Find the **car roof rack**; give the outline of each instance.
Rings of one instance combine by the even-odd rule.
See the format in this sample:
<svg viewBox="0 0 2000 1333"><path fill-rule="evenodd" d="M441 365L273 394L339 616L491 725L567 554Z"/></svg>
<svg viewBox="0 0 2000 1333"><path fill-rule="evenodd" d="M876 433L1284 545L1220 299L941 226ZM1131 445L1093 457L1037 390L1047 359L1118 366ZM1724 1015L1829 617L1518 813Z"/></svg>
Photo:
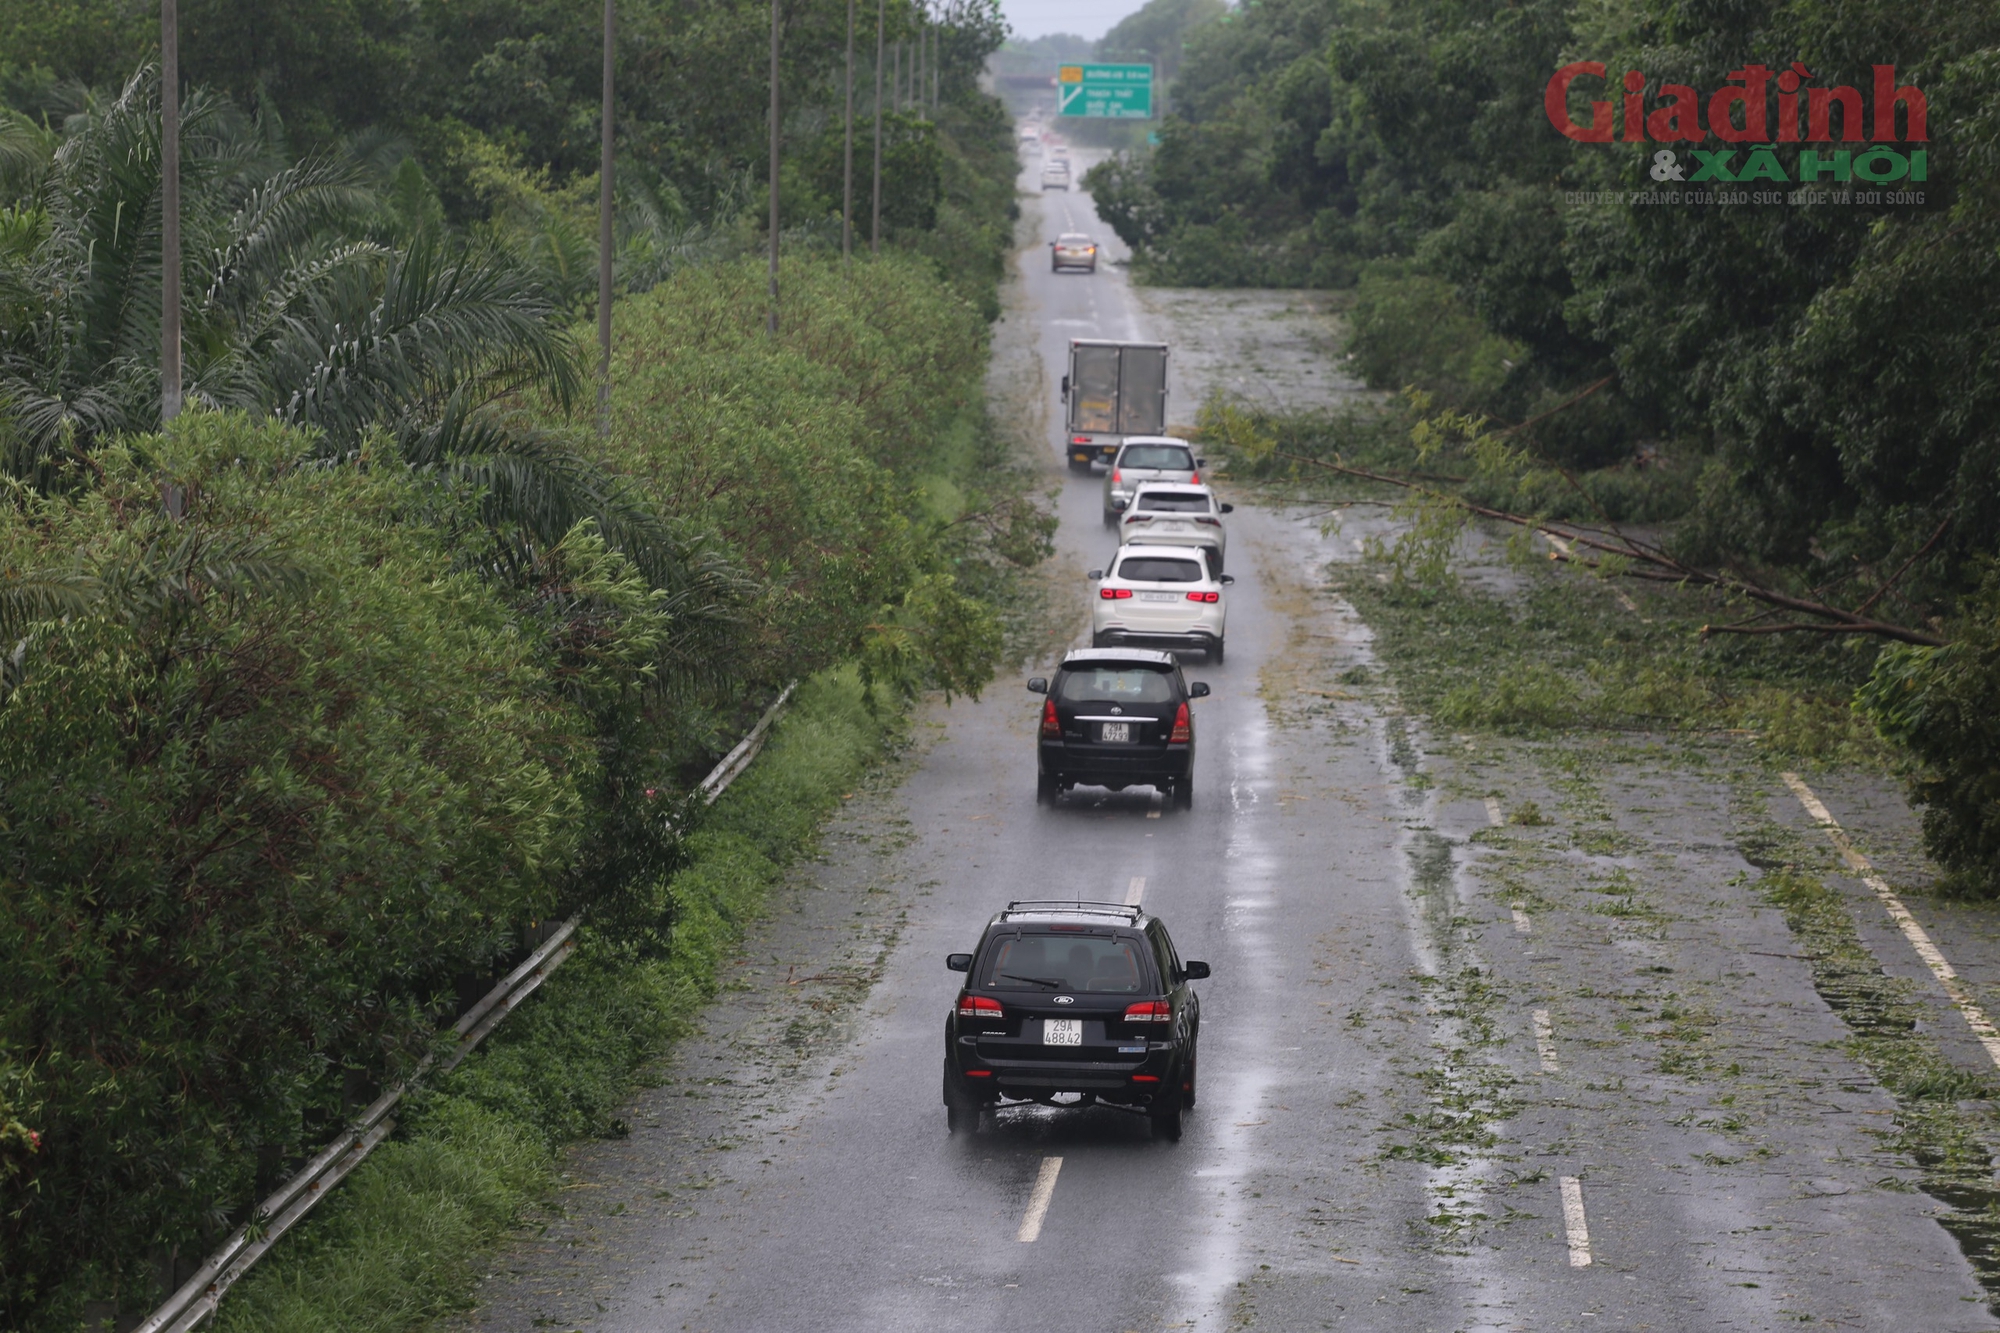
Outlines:
<svg viewBox="0 0 2000 1333"><path fill-rule="evenodd" d="M1003 917L1017 913L1056 912L1083 915L1111 916L1135 922L1143 915L1141 908L1135 905L1077 899L1065 900L1014 900L1002 912Z"/></svg>

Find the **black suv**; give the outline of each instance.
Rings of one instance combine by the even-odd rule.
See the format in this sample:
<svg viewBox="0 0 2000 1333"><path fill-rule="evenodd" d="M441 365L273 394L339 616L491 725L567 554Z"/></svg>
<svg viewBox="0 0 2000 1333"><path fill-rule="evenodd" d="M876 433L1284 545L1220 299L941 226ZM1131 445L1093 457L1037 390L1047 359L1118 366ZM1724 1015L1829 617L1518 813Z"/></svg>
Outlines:
<svg viewBox="0 0 2000 1333"><path fill-rule="evenodd" d="M1052 681L1037 676L1026 683L1028 691L1046 695L1038 742L1037 803L1052 805L1074 785L1101 785L1116 792L1132 785L1152 785L1171 795L1177 808L1191 808L1195 725L1189 702L1211 693L1204 682L1186 682L1172 653L1133 649L1079 649L1068 653Z"/></svg>
<svg viewBox="0 0 2000 1333"><path fill-rule="evenodd" d="M1052 1106L1105 1105L1149 1116L1154 1136L1172 1141L1181 1137L1183 1112L1196 1104L1199 999L1187 983L1211 975L1207 963L1180 960L1163 924L1137 907L1084 901L1016 901L989 922L976 952L949 954L946 967L970 975L946 1019L943 1094L949 1128L954 1133L979 1129L984 1113L1004 1104L1030 1101Z"/></svg>

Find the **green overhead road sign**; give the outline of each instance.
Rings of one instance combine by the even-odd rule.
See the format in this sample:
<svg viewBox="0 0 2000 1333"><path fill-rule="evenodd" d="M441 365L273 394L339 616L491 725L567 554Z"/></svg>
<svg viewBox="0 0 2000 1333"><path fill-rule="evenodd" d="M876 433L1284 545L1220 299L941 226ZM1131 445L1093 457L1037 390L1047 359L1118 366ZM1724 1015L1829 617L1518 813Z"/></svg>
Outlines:
<svg viewBox="0 0 2000 1333"><path fill-rule="evenodd" d="M1058 75L1059 115L1074 117L1151 119L1152 115L1152 66L1145 64L1080 64L1060 66Z"/></svg>

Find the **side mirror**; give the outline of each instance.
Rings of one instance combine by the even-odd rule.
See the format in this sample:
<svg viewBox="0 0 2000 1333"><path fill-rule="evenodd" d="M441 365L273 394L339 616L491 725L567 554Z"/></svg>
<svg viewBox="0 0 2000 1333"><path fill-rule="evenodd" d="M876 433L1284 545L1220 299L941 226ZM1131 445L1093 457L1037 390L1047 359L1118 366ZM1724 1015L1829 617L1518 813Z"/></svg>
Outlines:
<svg viewBox="0 0 2000 1333"><path fill-rule="evenodd" d="M969 972L973 961L973 955L969 953L952 953L947 955L946 964L948 970L964 973ZM1206 965L1202 975L1206 975Z"/></svg>
<svg viewBox="0 0 2000 1333"><path fill-rule="evenodd" d="M1208 465L1207 460L1203 458L1196 458L1195 463L1197 468L1206 468Z"/></svg>
<svg viewBox="0 0 2000 1333"><path fill-rule="evenodd" d="M1088 581L1100 581L1104 576L1104 571L1100 569L1098 570L1092 570L1088 572L1087 577Z"/></svg>
<svg viewBox="0 0 2000 1333"><path fill-rule="evenodd" d="M1190 699L1208 697L1211 692L1208 684L1204 682L1191 682L1188 687L1188 691Z"/></svg>
<svg viewBox="0 0 2000 1333"><path fill-rule="evenodd" d="M1069 376L1065 375L1061 377L1060 384L1061 398L1066 401L1069 392L1070 382Z"/></svg>
<svg viewBox="0 0 2000 1333"><path fill-rule="evenodd" d="M1029 678L1026 684L1026 688L1030 692L1038 694L1046 694L1049 688L1047 679L1040 677Z"/></svg>
<svg viewBox="0 0 2000 1333"><path fill-rule="evenodd" d="M1233 504L1229 503L1222 503L1219 507L1221 514L1227 514L1232 513L1234 508Z"/></svg>
<svg viewBox="0 0 2000 1333"><path fill-rule="evenodd" d="M1183 964L1183 976L1185 980L1197 980L1206 979L1211 976L1210 965L1204 961L1188 960Z"/></svg>
<svg viewBox="0 0 2000 1333"><path fill-rule="evenodd" d="M1218 582L1225 586L1233 585L1235 579L1233 575L1223 574L1219 576Z"/></svg>

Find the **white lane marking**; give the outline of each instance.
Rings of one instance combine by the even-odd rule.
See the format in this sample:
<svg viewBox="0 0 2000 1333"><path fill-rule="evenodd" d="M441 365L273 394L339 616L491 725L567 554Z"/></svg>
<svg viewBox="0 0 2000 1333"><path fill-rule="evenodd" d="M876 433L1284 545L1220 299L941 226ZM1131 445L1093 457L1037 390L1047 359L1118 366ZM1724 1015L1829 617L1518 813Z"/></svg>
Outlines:
<svg viewBox="0 0 2000 1333"><path fill-rule="evenodd" d="M1935 943L1865 856L1858 851L1824 805L1796 773L1780 775L1813 820L1822 827L1848 866L1882 901L1890 917L1921 959L1925 962L1996 1067L2000 1067L2000 1031L1979 1006Z"/></svg>
<svg viewBox="0 0 2000 1333"><path fill-rule="evenodd" d="M1017 1242L1030 1243L1037 1240L1050 1204L1063 1159L1057 1155L1043 1159L1027 1208L1017 1235Z"/></svg>
<svg viewBox="0 0 2000 1333"><path fill-rule="evenodd" d="M1553 1035L1550 1011L1543 1009L1533 1010L1533 1023L1540 1067L1543 1072L1559 1072L1559 1066Z"/></svg>
<svg viewBox="0 0 2000 1333"><path fill-rule="evenodd" d="M1531 933L1531 923L1530 919L1520 904L1509 904L1515 930L1520 934L1525 935Z"/></svg>
<svg viewBox="0 0 2000 1333"><path fill-rule="evenodd" d="M1560 1188L1570 1266L1578 1268L1592 1265L1593 1261L1580 1180L1572 1176L1560 1177Z"/></svg>
<svg viewBox="0 0 2000 1333"><path fill-rule="evenodd" d="M1130 879L1126 893L1125 904L1132 906L1140 905L1147 882L1145 877L1135 876Z"/></svg>
<svg viewBox="0 0 2000 1333"><path fill-rule="evenodd" d="M1487 797L1484 802L1490 825L1496 827L1504 825L1505 817L1500 802L1497 798Z"/></svg>

